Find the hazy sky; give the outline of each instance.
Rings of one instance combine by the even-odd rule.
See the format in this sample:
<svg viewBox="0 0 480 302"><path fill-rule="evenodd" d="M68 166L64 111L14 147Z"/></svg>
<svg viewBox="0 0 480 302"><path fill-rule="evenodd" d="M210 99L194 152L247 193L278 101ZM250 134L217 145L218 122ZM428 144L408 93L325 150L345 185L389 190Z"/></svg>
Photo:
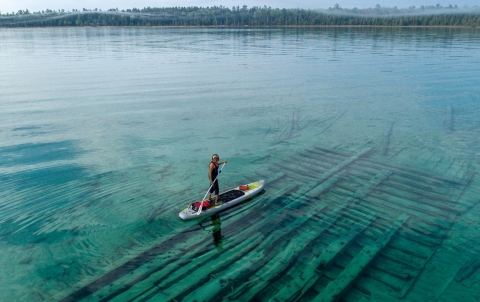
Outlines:
<svg viewBox="0 0 480 302"><path fill-rule="evenodd" d="M250 0L101 0L103 1L86 0L0 0L0 11L3 13L27 9L31 11L40 11L48 8L57 10L62 9L66 10L87 8L92 9L97 8L101 9L116 8L123 9L136 7L141 8L149 6L154 7L189 6L205 6L222 5L230 7L234 5L261 6L265 5L273 7L286 8L328 8L338 3L341 7L350 8L356 7L360 8L373 7L377 4L383 6L392 7L397 6L401 8L414 5L418 7L422 5L436 5L437 3L443 6L453 5L457 5L461 7L466 5L471 6L480 4L478 0L453 0L448 2L436 0L356 0L264 0L260 1Z"/></svg>

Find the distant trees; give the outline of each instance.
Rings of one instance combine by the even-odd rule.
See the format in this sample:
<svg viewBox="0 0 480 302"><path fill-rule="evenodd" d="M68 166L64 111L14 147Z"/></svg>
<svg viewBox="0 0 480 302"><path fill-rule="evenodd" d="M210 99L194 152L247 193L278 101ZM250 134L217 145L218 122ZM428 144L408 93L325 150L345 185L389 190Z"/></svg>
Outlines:
<svg viewBox="0 0 480 302"><path fill-rule="evenodd" d="M341 8L338 3L326 10L286 9L273 8L265 6L261 7L234 6L230 8L223 6L201 7L169 7L157 8L153 7L135 8L120 11L118 8L112 8L107 11L96 9L92 10L84 8L80 11L73 8L71 12L50 10L50 9L32 14L27 10L0 16L0 27L56 26L239 26L382 26L480 26L480 9L476 7L466 10L451 5L444 7L439 5L433 6L410 7L404 9L383 7L378 4L373 8L361 9L355 8L351 9Z"/></svg>

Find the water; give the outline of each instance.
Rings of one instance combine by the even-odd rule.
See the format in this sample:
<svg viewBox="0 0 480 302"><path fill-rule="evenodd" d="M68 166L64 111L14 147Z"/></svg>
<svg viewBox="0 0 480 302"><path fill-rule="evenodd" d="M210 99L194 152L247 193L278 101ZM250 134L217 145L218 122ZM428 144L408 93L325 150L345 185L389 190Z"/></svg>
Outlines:
<svg viewBox="0 0 480 302"><path fill-rule="evenodd" d="M480 275L480 227L478 199L479 125L480 36L477 29L425 28L420 29L346 28L299 29L91 28L1 29L0 34L0 178L0 251L2 300L34 301L63 300L163 301L169 299L285 301L299 296L301 301L324 299L340 294L346 300L395 301L404 298L414 301L463 299L470 302L478 299ZM229 161L220 179L221 190L263 178L269 182L262 195L211 220L183 222L177 214L191 202L200 199L208 187L207 166L213 152Z"/></svg>

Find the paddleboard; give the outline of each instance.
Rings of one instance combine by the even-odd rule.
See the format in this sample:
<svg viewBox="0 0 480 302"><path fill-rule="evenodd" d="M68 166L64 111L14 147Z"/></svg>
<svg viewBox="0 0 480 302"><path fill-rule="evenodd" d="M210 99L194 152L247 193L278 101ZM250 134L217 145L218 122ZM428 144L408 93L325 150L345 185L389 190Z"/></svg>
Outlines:
<svg viewBox="0 0 480 302"><path fill-rule="evenodd" d="M265 180L260 180L246 185L242 185L235 188L227 191L223 193L219 194L218 202L214 205L207 207L203 207L201 213L197 216L198 209L198 205L201 201L192 203L185 209L179 213L179 217L184 220L193 219L211 215L219 212L229 208L259 193L263 188L265 184Z"/></svg>

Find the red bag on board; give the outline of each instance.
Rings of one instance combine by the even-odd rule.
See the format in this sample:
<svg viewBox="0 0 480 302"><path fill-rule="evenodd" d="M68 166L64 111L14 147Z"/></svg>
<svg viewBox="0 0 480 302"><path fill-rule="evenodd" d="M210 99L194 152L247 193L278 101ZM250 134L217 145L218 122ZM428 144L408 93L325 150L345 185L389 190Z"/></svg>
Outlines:
<svg viewBox="0 0 480 302"><path fill-rule="evenodd" d="M209 207L211 205L209 201L204 201L203 204L203 208ZM194 205L197 208L199 208L201 204L201 202L195 202Z"/></svg>

